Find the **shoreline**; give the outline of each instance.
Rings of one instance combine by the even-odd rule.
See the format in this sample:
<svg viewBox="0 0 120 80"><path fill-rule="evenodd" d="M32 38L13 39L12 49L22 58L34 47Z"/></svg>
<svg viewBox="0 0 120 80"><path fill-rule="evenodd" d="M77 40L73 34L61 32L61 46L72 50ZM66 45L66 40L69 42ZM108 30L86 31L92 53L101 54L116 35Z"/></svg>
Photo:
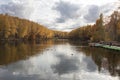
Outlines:
<svg viewBox="0 0 120 80"><path fill-rule="evenodd" d="M99 47L107 49L120 51L120 47L118 42L118 44L114 43L116 44L112 43L107 44L103 43L89 43L89 46L92 47Z"/></svg>

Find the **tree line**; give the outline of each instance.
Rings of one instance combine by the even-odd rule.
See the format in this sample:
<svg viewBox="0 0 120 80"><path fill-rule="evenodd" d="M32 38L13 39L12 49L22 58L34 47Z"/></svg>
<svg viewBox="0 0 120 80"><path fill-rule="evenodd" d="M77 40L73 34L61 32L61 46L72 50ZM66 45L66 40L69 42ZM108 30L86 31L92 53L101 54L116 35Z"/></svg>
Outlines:
<svg viewBox="0 0 120 80"><path fill-rule="evenodd" d="M58 38L65 38L65 37L67 34L67 32L63 32L59 31L51 30L45 27L44 26L34 22L24 19L19 19L21 18L11 16L7 14L0 14L0 39L3 40L17 40L22 39L26 40L43 39Z"/></svg>
<svg viewBox="0 0 120 80"><path fill-rule="evenodd" d="M110 17L110 21L106 24L104 24L103 18L103 14L100 14L100 15L99 19L97 19L94 25L89 25L85 26L75 29L70 32L65 32L53 30L51 30L47 28L42 25L39 24L25 19L21 19L17 17L10 16L7 14L0 14L0 40L20 40L18 39L27 40L32 40L47 39L51 39L55 38L59 39L75 39L85 41L91 41L95 42L104 41L120 41L120 15L118 11L114 11L114 12Z"/></svg>
<svg viewBox="0 0 120 80"><path fill-rule="evenodd" d="M103 19L103 14L100 14L100 15L99 19L97 19L95 24L93 25L89 25L81 27L71 31L69 34L69 38L72 39L79 39L84 41L88 41L87 40L96 42L103 41L120 41L120 15L118 11L114 11L114 12L110 17L111 19L109 20L111 21L106 24L104 24Z"/></svg>

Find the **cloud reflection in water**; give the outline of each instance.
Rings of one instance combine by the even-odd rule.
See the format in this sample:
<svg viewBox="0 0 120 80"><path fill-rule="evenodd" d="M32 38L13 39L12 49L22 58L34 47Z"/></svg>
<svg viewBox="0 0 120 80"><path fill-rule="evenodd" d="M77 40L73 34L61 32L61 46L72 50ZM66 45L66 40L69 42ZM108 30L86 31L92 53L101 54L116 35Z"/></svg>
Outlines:
<svg viewBox="0 0 120 80"><path fill-rule="evenodd" d="M40 54L32 57L27 60L22 60L15 63L0 67L0 80L73 80L77 79L78 80L118 80L118 78L117 77L113 77L107 74L99 74L98 71L97 66L94 62L90 57L91 56L87 56L82 52L78 52L75 47L74 45L74 47L69 44L65 44L63 45L55 45L49 48L44 50L43 54Z"/></svg>

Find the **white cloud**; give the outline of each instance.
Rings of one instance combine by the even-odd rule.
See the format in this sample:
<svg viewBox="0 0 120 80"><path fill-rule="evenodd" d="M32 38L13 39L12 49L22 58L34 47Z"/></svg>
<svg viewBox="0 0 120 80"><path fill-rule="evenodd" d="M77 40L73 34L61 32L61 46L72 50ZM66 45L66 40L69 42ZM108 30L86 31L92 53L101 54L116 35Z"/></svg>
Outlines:
<svg viewBox="0 0 120 80"><path fill-rule="evenodd" d="M97 18L98 18L100 13L102 13L106 16L110 15L119 5L115 5L115 3L120 3L118 0L99 0L101 1L95 0L61 0L0 0L0 13L10 13L8 14L12 15L27 19L32 20L39 23L44 25L49 28L53 29L62 30L68 31L71 30L80 26L86 25L90 23L94 23Z"/></svg>
<svg viewBox="0 0 120 80"><path fill-rule="evenodd" d="M104 5L108 3L112 3L117 1L119 0L108 0L110 1L106 0L98 0L100 1L96 0L64 0L62 1L67 1L73 3L78 4L91 5L100 5L98 6Z"/></svg>

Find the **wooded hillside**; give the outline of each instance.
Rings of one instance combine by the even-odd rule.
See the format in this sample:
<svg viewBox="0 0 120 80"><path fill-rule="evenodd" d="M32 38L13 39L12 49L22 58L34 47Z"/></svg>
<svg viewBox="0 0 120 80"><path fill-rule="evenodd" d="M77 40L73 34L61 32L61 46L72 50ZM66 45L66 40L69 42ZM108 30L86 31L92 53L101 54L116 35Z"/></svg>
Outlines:
<svg viewBox="0 0 120 80"><path fill-rule="evenodd" d="M106 24L104 24L103 19L103 14L101 14L99 19L97 19L95 24L93 25L89 25L81 27L71 31L69 34L69 37L72 39L78 39L86 41L88 40L96 42L103 41L120 41L120 13L116 11L109 17L111 17L110 22Z"/></svg>
<svg viewBox="0 0 120 80"><path fill-rule="evenodd" d="M65 32L59 31L51 30L45 27L44 26L39 24L25 19L21 19L17 17L10 16L6 14L7 15L0 14L0 39L3 40L15 40L19 39L32 40L46 39L57 38L66 39L64 38L77 39L84 41L92 41L96 42L103 41L120 41L120 13L116 11L109 17L111 18L109 23L105 24L104 23L103 18L103 14L100 15L99 19L97 19L95 24L93 25L89 25L85 26L75 29L68 33L69 32Z"/></svg>
<svg viewBox="0 0 120 80"><path fill-rule="evenodd" d="M38 39L42 39L57 38L65 38L65 35L67 35L67 32L64 32L51 30L47 28L42 25L39 24L25 19L21 19L17 17L10 16L6 14L5 15L1 14L0 15L0 39L3 40L11 40L22 39L29 40Z"/></svg>

